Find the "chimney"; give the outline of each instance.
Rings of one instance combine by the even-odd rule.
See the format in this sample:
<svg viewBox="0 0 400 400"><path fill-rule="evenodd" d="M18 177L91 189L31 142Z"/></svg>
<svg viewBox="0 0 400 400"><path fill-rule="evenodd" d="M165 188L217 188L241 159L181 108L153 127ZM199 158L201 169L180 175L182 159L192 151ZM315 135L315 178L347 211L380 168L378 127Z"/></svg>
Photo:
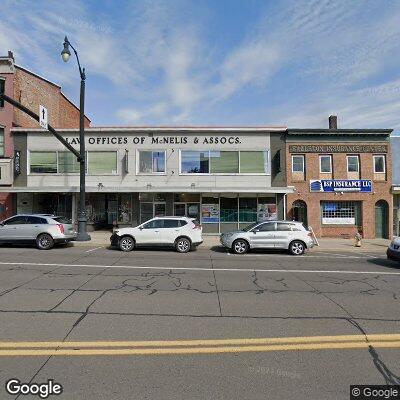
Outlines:
<svg viewBox="0 0 400 400"><path fill-rule="evenodd" d="M329 129L332 130L337 130L337 116L335 115L330 115L329 118Z"/></svg>
<svg viewBox="0 0 400 400"><path fill-rule="evenodd" d="M8 58L10 58L14 61L15 61L14 57L13 52L9 50L8 53Z"/></svg>

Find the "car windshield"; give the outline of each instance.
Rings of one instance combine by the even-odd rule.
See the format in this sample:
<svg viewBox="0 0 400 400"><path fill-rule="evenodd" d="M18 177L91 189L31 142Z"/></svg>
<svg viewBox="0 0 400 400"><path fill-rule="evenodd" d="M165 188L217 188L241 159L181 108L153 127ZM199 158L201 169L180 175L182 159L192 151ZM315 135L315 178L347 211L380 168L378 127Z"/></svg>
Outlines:
<svg viewBox="0 0 400 400"><path fill-rule="evenodd" d="M259 224L259 222L254 222L256 223L253 223L242 229L242 230L246 232L249 231Z"/></svg>

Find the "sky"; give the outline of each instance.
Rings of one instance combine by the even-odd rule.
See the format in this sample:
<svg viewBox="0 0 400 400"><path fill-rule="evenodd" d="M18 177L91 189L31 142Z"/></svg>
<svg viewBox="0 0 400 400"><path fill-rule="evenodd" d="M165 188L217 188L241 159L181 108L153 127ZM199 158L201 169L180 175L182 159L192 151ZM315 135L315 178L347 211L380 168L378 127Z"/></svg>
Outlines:
<svg viewBox="0 0 400 400"><path fill-rule="evenodd" d="M186 125L217 126L287 126L293 128L327 128L329 114L338 115L338 128L394 128L397 133L400 129L400 3L396 0L373 1L363 0L208 0L117 0L20 1L1 0L0 56L12 50L18 64L62 86L63 93L79 105L79 76L75 60L64 63L60 55L65 34L78 51L81 63L86 69L86 112L94 126Z"/></svg>

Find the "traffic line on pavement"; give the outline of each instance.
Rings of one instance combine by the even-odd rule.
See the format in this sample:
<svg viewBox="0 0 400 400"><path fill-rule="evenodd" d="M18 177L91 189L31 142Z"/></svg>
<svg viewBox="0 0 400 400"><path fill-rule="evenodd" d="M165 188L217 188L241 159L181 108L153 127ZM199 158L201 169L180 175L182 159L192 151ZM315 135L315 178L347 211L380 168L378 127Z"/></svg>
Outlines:
<svg viewBox="0 0 400 400"><path fill-rule="evenodd" d="M318 270L296 269L273 269L251 268L220 268L216 267L212 268L190 267L172 267L150 266L111 265L76 264L46 263L20 262L0 262L0 265L37 266L60 267L92 268L115 269L128 269L151 270L165 270L170 271L174 270L193 271L234 272L254 272L289 273L309 273L330 274L334 273L343 274L381 275L400 275L400 272L390 271L362 271L340 270Z"/></svg>
<svg viewBox="0 0 400 400"><path fill-rule="evenodd" d="M374 334L372 335L347 335L304 337L270 338L223 339L207 340L182 340L160 341L92 341L58 342L0 342L0 356L90 356L101 355L105 356L128 355L158 355L232 353L307 350L352 349L364 349L372 346L376 348L400 348L400 334Z"/></svg>
<svg viewBox="0 0 400 400"><path fill-rule="evenodd" d="M85 252L88 253L92 252L96 250L104 248L101 246L93 249L86 250Z"/></svg>

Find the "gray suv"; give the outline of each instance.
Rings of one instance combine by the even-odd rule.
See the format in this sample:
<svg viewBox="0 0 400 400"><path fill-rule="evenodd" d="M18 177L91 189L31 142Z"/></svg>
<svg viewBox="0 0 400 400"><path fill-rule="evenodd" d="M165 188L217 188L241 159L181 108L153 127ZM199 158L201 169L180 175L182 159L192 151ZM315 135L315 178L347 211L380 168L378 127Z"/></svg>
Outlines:
<svg viewBox="0 0 400 400"><path fill-rule="evenodd" d="M221 234L220 239L221 244L232 251L237 254L243 254L247 252L251 249L285 249L294 255L302 255L307 248L311 248L315 245L313 233L305 228L302 223L294 221L266 221L264 222L257 222L252 224L240 231L234 231Z"/></svg>
<svg viewBox="0 0 400 400"><path fill-rule="evenodd" d="M21 243L32 243L36 244L37 248L41 250L47 250L52 248L55 243L66 243L76 239L76 232L71 222L63 217L46 214L19 214L0 222L0 243L12 244Z"/></svg>

